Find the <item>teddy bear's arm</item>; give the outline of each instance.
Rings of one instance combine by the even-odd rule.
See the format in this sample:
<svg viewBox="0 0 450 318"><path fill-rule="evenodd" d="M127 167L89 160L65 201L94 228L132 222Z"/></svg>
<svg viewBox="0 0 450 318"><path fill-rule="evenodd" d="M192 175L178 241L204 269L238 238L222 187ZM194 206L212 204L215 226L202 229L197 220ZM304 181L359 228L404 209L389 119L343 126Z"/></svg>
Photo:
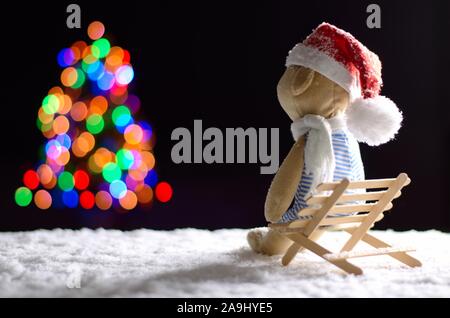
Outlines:
<svg viewBox="0 0 450 318"><path fill-rule="evenodd" d="M304 154L305 138L301 137L293 146L276 174L268 191L265 203L265 217L268 222L275 222L279 221L290 205L294 197L301 180L304 163Z"/></svg>

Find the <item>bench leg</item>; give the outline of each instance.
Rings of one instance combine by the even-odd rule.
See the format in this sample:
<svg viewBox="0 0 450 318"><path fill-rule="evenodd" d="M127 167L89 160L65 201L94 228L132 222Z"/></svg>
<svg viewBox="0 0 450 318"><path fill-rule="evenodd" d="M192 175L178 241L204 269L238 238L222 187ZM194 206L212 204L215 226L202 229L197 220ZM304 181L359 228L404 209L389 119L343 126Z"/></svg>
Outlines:
<svg viewBox="0 0 450 318"><path fill-rule="evenodd" d="M295 258L296 254L300 252L304 249L302 246L295 242L288 248L288 249L282 259L282 265L285 266L289 265L291 261ZM320 238L325 231L321 230L317 230L312 234L310 235L309 239L316 241Z"/></svg>
<svg viewBox="0 0 450 318"><path fill-rule="evenodd" d="M387 254L391 257L411 267L418 267L422 266L422 263L418 260L405 252L399 252L397 253ZM390 245L383 241L367 233L362 237L362 241L363 241L372 246L376 248L387 248L391 247ZM349 233L352 234L352 230L348 229L345 230Z"/></svg>
<svg viewBox="0 0 450 318"><path fill-rule="evenodd" d="M293 243L288 249L282 259L282 265L285 266L289 265L289 263L293 260L297 253L303 249L299 244L295 243Z"/></svg>
<svg viewBox="0 0 450 318"><path fill-rule="evenodd" d="M359 275L363 274L363 271L358 267L352 264L346 260L336 260L330 261L323 256L330 253L332 253L326 249L315 242L306 237L301 234L293 234L287 236L299 245L312 252L346 272L350 274Z"/></svg>

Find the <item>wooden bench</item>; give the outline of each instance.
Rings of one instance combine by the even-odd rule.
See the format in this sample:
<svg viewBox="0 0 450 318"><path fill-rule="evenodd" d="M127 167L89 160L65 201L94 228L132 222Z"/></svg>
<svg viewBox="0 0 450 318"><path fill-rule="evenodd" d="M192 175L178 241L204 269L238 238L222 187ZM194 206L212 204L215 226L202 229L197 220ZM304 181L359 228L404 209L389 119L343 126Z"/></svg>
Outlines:
<svg viewBox="0 0 450 318"><path fill-rule="evenodd" d="M358 181L350 182L347 178L339 182L325 183L318 186L314 195L310 196L306 201L309 207L299 211L299 215L312 217L308 219L301 219L288 223L281 224L271 223L269 227L279 232L294 242L282 258L282 265L288 265L302 248L309 250L348 273L359 275L364 272L347 260L351 258L382 255L387 255L411 267L421 266L421 262L406 253L414 250L414 248L408 247L401 248L393 247L368 233L375 223L383 218L385 212L393 208L392 200L400 196L402 188L411 182L406 173L401 173L397 178ZM314 232L325 230L341 230L350 234L350 238L346 242L340 251L333 253L314 241L310 239ZM361 241L367 243L373 247L370 251L353 251L354 247ZM361 193L344 193L348 190L356 190L362 189Z"/></svg>

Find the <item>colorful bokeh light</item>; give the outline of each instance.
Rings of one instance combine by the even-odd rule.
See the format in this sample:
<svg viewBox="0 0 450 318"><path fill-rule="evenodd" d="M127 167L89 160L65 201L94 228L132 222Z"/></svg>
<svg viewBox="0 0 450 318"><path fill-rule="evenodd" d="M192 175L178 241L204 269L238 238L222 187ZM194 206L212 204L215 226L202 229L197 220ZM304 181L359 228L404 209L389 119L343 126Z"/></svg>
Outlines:
<svg viewBox="0 0 450 318"><path fill-rule="evenodd" d="M74 187L74 180L73 175L69 172L65 171L61 173L58 178L58 185L61 190L66 191L71 191Z"/></svg>
<svg viewBox="0 0 450 318"><path fill-rule="evenodd" d="M121 85L127 85L132 81L134 77L134 73L133 68L129 65L122 65L124 66L120 66L116 71L115 76L117 83L119 83Z"/></svg>
<svg viewBox="0 0 450 318"><path fill-rule="evenodd" d="M92 55L98 59L106 57L110 51L110 44L108 40L104 38L101 38L97 40L92 44Z"/></svg>
<svg viewBox="0 0 450 318"><path fill-rule="evenodd" d="M70 87L76 84L78 80L78 76L79 74L76 68L72 67L67 67L69 68L64 69L61 75L61 82L64 86L69 87Z"/></svg>
<svg viewBox="0 0 450 318"><path fill-rule="evenodd" d="M78 102L74 103L71 109L70 114L73 120L77 122L83 121L87 116L88 112L88 110L86 104L82 102Z"/></svg>
<svg viewBox="0 0 450 318"><path fill-rule="evenodd" d="M161 202L167 202L171 199L173 192L173 191L170 185L166 182L160 182L156 187L156 192L155 190L156 198Z"/></svg>
<svg viewBox="0 0 450 318"><path fill-rule="evenodd" d="M131 168L134 162L134 158L133 154L130 150L126 149L122 149L117 152L116 157L117 162L120 168L124 170L127 170Z"/></svg>
<svg viewBox="0 0 450 318"><path fill-rule="evenodd" d="M72 65L77 61L77 57L75 52L76 51L71 48L65 48L59 52L57 58L58 64L62 67L67 67Z"/></svg>
<svg viewBox="0 0 450 318"><path fill-rule="evenodd" d="M100 210L107 210L111 208L112 204L112 198L110 194L106 191L99 191L95 196L95 202L97 206Z"/></svg>
<svg viewBox="0 0 450 318"><path fill-rule="evenodd" d="M40 180L39 177L38 173L32 170L27 170L29 171L26 171L23 177L23 182L26 187L32 190L36 189L39 185Z"/></svg>
<svg viewBox="0 0 450 318"><path fill-rule="evenodd" d="M79 197L78 193L74 190L70 190L72 191L67 191L63 192L62 196L62 200L65 206L69 208L76 208L78 205Z"/></svg>
<svg viewBox="0 0 450 318"><path fill-rule="evenodd" d="M49 209L52 203L52 198L48 191L42 189L40 190L39 190L35 193L34 198L35 205L40 209L44 210Z"/></svg>
<svg viewBox="0 0 450 318"><path fill-rule="evenodd" d="M40 181L43 186L47 185L51 183L54 177L54 175L53 171L50 166L46 164L41 164L37 170L37 171L39 178Z"/></svg>
<svg viewBox="0 0 450 318"><path fill-rule="evenodd" d="M87 188L88 188L90 182L90 178L88 173L82 170L78 170L74 173L73 178L74 176L74 187L79 190L84 190Z"/></svg>
<svg viewBox="0 0 450 318"><path fill-rule="evenodd" d="M114 180L110 185L109 189L111 194L114 198L119 199L123 198L126 194L127 193L127 189L126 185L123 181L119 180Z"/></svg>
<svg viewBox="0 0 450 318"><path fill-rule="evenodd" d="M107 182L112 183L112 182L120 179L122 175L122 172L119 166L115 163L112 163L110 162L106 164L105 165L103 168L102 174L104 178Z"/></svg>
<svg viewBox="0 0 450 318"><path fill-rule="evenodd" d="M27 206L31 203L33 195L31 191L31 190L26 187L19 187L15 192L15 200L16 204L23 207Z"/></svg>
<svg viewBox="0 0 450 318"><path fill-rule="evenodd" d="M45 97L42 103L42 107L45 113L50 115L54 114L58 111L60 102L57 96L50 94Z"/></svg>
<svg viewBox="0 0 450 318"><path fill-rule="evenodd" d="M128 107L122 105L115 108L112 113L112 119L114 124L119 127L123 127L129 124L131 120L131 113Z"/></svg>
<svg viewBox="0 0 450 318"><path fill-rule="evenodd" d="M97 40L102 37L105 31L105 27L104 27L103 23L102 23L98 21L94 21L88 26L88 30L87 30L89 38L93 40Z"/></svg>
<svg viewBox="0 0 450 318"><path fill-rule="evenodd" d="M142 103L137 96L129 93L128 85L132 83L135 75L129 51L117 46L113 46L105 36L105 27L100 21L90 23L87 34L93 43L78 41L60 51L57 56L57 61L62 70L60 77L60 85L52 87L47 93L38 108L36 125L47 140L41 148L41 157L38 165L26 171L23 176L23 185L15 191L14 198L17 205L24 207L29 206L33 201L35 206L42 210L61 207L72 208L108 210L112 208L127 212L139 206L150 207L155 198L161 202L168 202L172 196L172 188L166 181L157 184L158 180L155 168L156 161L153 152L155 139L150 124L137 117Z"/></svg>
<svg viewBox="0 0 450 318"><path fill-rule="evenodd" d="M134 124L130 125L125 129L124 136L124 137L128 144L134 145L138 144L142 141L143 137L143 132L142 128L139 125Z"/></svg>
<svg viewBox="0 0 450 318"><path fill-rule="evenodd" d="M86 127L89 132L93 134L98 134L103 131L104 125L104 121L102 116L98 114L93 114L89 116L86 121Z"/></svg>
<svg viewBox="0 0 450 318"><path fill-rule="evenodd" d="M82 207L85 209L91 209L94 207L95 203L95 198L94 194L90 191L83 191L80 195L79 199L81 207Z"/></svg>
<svg viewBox="0 0 450 318"><path fill-rule="evenodd" d="M122 197L121 197L119 201L121 206L126 210L131 210L135 208L137 204L137 197L135 193L132 191L128 190L124 193L126 194Z"/></svg>

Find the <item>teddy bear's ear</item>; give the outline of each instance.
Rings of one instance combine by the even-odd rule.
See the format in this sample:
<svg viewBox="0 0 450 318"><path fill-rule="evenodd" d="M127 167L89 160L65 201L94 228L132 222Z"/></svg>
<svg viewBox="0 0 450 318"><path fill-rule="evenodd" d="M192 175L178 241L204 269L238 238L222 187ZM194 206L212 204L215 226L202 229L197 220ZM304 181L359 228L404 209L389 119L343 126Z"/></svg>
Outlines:
<svg viewBox="0 0 450 318"><path fill-rule="evenodd" d="M302 67L298 67L295 72L293 78L291 85L291 90L293 95L296 96L300 95L306 91L310 86L314 78L314 71L308 68Z"/></svg>

